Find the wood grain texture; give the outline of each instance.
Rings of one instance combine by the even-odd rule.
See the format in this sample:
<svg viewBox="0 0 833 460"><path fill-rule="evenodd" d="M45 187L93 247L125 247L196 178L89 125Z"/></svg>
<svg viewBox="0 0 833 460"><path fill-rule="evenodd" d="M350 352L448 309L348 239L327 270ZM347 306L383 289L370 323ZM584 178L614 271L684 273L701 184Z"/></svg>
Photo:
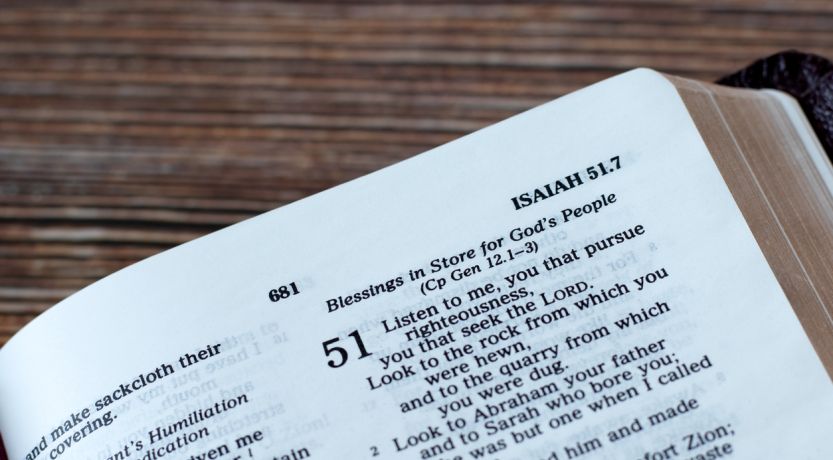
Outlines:
<svg viewBox="0 0 833 460"><path fill-rule="evenodd" d="M757 1L652 0L545 2L392 2L140 1L4 1L0 7L0 344L39 313L66 296L124 266L188 240L390 164L611 75L640 65L697 79L713 80L758 58L789 47L833 57L833 1Z"/></svg>

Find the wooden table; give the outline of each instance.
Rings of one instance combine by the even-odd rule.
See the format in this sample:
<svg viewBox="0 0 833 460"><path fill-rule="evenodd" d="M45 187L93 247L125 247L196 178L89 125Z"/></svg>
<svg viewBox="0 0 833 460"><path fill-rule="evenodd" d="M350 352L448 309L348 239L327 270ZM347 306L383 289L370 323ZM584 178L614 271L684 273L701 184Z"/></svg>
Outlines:
<svg viewBox="0 0 833 460"><path fill-rule="evenodd" d="M833 3L825 0L716 2L687 0L666 3L648 0L507 3L484 0L466 3L368 1L363 3L306 1L297 3L188 1L28 1L6 1L0 8L0 344L39 313L75 291L127 265L178 244L400 160L611 75L640 65L708 81L746 65L751 60L789 47L833 57Z"/></svg>

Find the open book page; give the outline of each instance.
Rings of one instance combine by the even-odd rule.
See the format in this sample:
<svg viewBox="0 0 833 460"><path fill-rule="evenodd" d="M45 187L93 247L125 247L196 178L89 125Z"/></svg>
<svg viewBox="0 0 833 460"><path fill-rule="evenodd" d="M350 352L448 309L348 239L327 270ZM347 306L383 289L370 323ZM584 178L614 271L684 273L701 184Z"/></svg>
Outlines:
<svg viewBox="0 0 833 460"><path fill-rule="evenodd" d="M384 170L179 247L114 274L53 307L0 350L0 428L11 460L35 459L300 458L464 459L683 458L832 458L828 427L833 426L833 386L750 232L674 87L659 74L641 69L608 80Z"/></svg>

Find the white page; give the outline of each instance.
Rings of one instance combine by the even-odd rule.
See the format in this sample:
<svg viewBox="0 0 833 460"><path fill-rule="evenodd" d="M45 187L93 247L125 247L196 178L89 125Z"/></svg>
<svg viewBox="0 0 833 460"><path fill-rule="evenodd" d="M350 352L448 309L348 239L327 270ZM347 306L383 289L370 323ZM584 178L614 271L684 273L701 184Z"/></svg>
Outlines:
<svg viewBox="0 0 833 460"><path fill-rule="evenodd" d="M833 387L728 191L674 88L660 74L640 69L608 80L379 172L184 245L118 272L73 296L41 316L0 350L0 428L11 459L192 458L449 459L832 458ZM517 210L511 199L560 179L565 186L558 194ZM430 274L431 261L470 250L475 254L452 268L468 268L465 279L454 279L451 267ZM438 348L424 352L406 335L413 325L438 329L430 337ZM564 220L562 212L614 194L615 201L581 217ZM587 246L630 228L635 235L589 257ZM576 305L603 290L620 296L582 310ZM623 329L615 324L644 308L650 319ZM342 366L338 350L325 355L323 343L336 338L349 357ZM511 286L505 277L535 267L540 274ZM269 291L293 283L299 292L272 302ZM534 227L541 220L540 232L513 242L513 229ZM359 301L329 313L328 304L356 293ZM640 290L634 280L651 273L667 274ZM370 293L369 286L398 278L392 291ZM204 358L184 368L179 358L201 350ZM612 171L591 181L587 168L598 164ZM407 356L384 371L384 359L397 351ZM503 238L501 247L485 255L480 246ZM425 379L445 369L449 378L433 385ZM603 373L582 380L581 374L602 364ZM570 187L565 179L577 171L583 183ZM119 387L136 383L136 389L123 397ZM387 374L400 379L375 389ZM480 304L489 312L464 318ZM413 281L409 273L422 269L427 274ZM565 265L547 270L550 257ZM643 378L640 367L658 365ZM67 431L51 433L69 419ZM490 269L498 254L506 262ZM121 398L105 406L107 394ZM370 355L360 360L360 344Z"/></svg>

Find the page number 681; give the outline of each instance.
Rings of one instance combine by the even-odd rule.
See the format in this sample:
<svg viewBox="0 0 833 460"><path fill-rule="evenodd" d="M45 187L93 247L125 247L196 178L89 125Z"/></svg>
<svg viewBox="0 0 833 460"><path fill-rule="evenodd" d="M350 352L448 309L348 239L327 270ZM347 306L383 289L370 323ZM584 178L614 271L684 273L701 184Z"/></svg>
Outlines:
<svg viewBox="0 0 833 460"><path fill-rule="evenodd" d="M281 300L300 293L300 291L295 281L290 283L270 290L268 294L269 299L273 302L278 302Z"/></svg>

